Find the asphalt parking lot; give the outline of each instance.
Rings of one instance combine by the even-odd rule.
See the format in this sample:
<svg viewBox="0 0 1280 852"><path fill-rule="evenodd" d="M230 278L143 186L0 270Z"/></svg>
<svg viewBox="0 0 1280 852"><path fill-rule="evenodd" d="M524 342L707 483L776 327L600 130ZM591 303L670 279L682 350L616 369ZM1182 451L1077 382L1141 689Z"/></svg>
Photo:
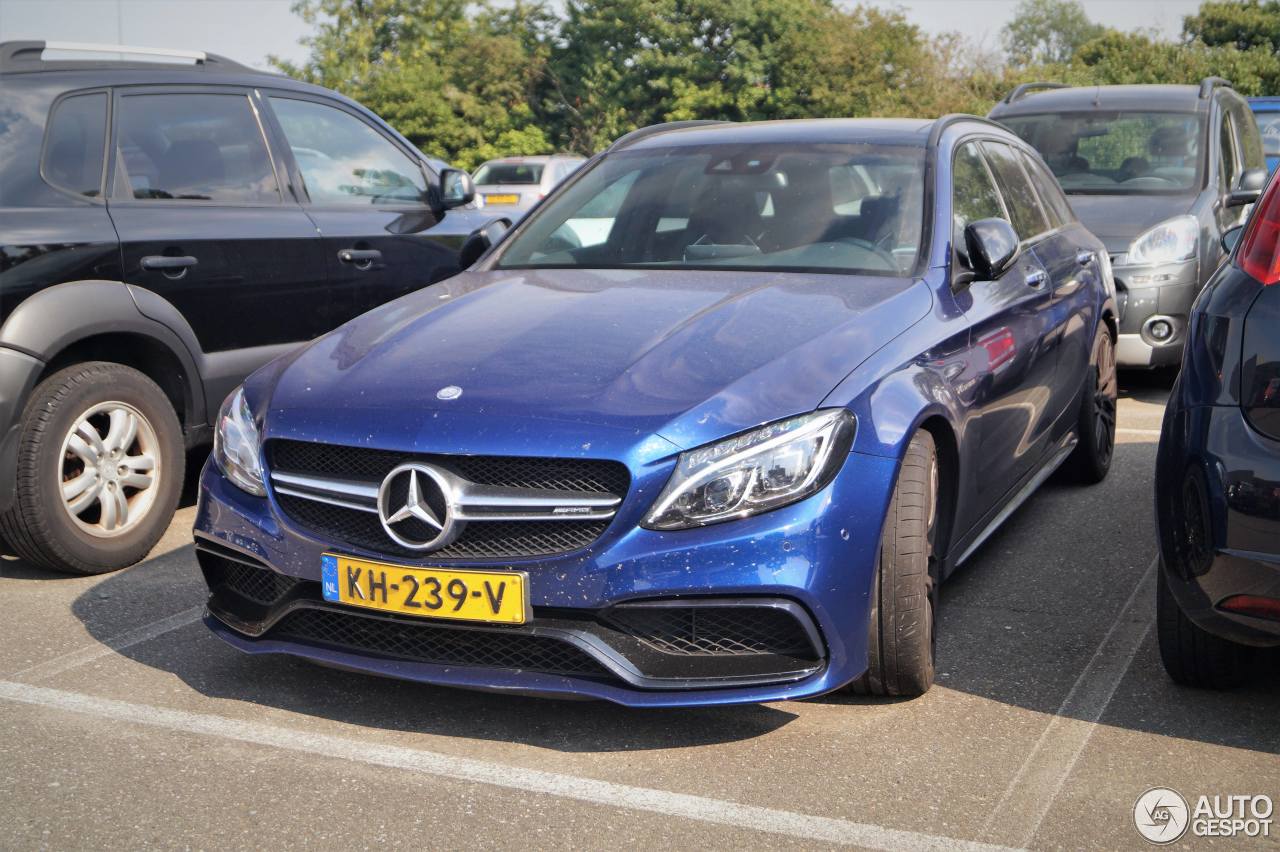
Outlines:
<svg viewBox="0 0 1280 852"><path fill-rule="evenodd" d="M1152 786L1169 786L1186 796L1265 793L1280 799L1280 677L1271 669L1244 689L1218 695L1175 687L1161 669L1154 641L1154 552L1150 488L1166 380L1142 376L1124 382L1115 468L1105 484L1091 489L1051 482L943 589L937 686L921 700L891 701L835 696L806 702L686 711L636 711L601 703L561 702L429 688L330 670L283 658L242 656L215 639L199 621L204 591L189 541L193 508L183 508L154 554L132 569L98 578L69 578L0 560L0 838L5 848L80 848L338 846L598 848L670 843L711 848L849 845L888 849L947 848L971 844L1042 848L1140 848L1131 813L1136 797ZM1270 839L1220 841L1221 847L1280 845Z"/></svg>

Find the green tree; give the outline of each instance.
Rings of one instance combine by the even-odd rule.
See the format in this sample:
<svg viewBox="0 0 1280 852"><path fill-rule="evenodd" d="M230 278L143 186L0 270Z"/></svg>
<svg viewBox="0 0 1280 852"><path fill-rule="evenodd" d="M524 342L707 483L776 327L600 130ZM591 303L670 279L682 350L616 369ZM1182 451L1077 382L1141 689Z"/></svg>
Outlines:
<svg viewBox="0 0 1280 852"><path fill-rule="evenodd" d="M1280 52L1280 0L1210 0L1201 4L1198 13L1184 17L1183 30L1184 38L1189 42L1202 42L1210 47L1230 46L1242 51L1258 48Z"/></svg>
<svg viewBox="0 0 1280 852"><path fill-rule="evenodd" d="M1016 65L1067 63L1081 46L1104 33L1106 28L1091 21L1079 0L1022 0L1013 19L1002 30L1001 39L1011 62Z"/></svg>

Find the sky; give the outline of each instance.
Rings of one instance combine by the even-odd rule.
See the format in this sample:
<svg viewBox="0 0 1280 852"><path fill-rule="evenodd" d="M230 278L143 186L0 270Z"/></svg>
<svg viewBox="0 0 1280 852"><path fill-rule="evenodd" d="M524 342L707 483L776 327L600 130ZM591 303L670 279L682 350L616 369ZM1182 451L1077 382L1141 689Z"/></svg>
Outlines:
<svg viewBox="0 0 1280 852"><path fill-rule="evenodd" d="M267 56L272 54L295 61L304 59L307 51L298 43L308 32L308 26L290 10L292 0L0 0L0 40L33 39L109 43L209 51L260 68L268 67ZM988 49L999 49L999 30L1011 18L1017 4L1012 0L870 0L870 5L902 9L911 21L930 33L958 31ZM1148 28L1169 39L1179 36L1182 17L1198 8L1199 0L1083 0L1087 12L1094 21L1126 30Z"/></svg>

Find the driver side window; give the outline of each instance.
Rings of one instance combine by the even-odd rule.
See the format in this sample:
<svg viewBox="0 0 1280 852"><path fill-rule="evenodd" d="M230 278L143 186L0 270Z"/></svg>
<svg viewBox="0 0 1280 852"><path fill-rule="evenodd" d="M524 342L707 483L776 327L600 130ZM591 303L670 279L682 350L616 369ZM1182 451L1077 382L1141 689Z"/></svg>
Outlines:
<svg viewBox="0 0 1280 852"><path fill-rule="evenodd" d="M952 178L952 215L953 225L952 236L954 249L963 256L966 252L964 241L964 229L971 222L988 218L1008 218L990 172L975 142L962 144L957 150L953 161Z"/></svg>

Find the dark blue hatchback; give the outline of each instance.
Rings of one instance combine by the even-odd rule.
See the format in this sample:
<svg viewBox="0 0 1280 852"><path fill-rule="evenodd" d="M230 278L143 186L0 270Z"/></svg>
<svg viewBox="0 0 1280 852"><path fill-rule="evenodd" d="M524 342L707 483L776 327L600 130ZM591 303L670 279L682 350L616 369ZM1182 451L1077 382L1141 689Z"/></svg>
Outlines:
<svg viewBox="0 0 1280 852"><path fill-rule="evenodd" d="M1114 447L1116 318L1112 277L1104 247L1078 223L1038 154L1003 128L969 115L932 121L842 120L658 127L635 132L586 164L465 273L375 310L256 373L223 405L213 460L203 472L195 536L209 591L209 627L246 653L286 653L349 669L470 688L602 698L633 705L684 705L763 701L816 695L848 685L863 693L917 695L931 686L937 587L1056 469L1065 464L1087 483L1106 476Z"/></svg>
<svg viewBox="0 0 1280 852"><path fill-rule="evenodd" d="M1160 648L1166 669L1175 680L1192 686L1221 687L1235 685L1249 676L1259 648L1280 646L1280 182L1274 175L1244 228L1230 261L1219 268L1194 306L1183 367L1166 410L1159 448L1155 495L1162 567L1157 599Z"/></svg>

